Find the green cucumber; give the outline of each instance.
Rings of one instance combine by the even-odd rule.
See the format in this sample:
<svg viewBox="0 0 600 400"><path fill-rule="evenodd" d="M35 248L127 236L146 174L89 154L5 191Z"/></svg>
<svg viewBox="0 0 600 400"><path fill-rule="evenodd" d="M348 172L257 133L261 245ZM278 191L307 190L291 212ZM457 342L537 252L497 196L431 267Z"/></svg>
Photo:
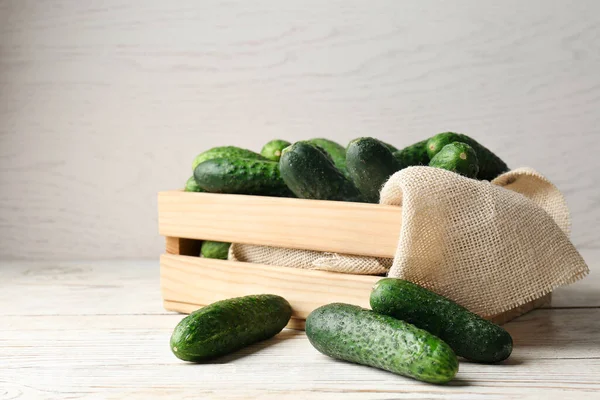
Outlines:
<svg viewBox="0 0 600 400"><path fill-rule="evenodd" d="M203 162L212 159L219 158L242 159L246 159L267 160L262 155L250 150L245 149L234 146L223 146L219 147L215 147L197 155L193 162L193 166L192 170L195 170L198 165Z"/></svg>
<svg viewBox="0 0 600 400"><path fill-rule="evenodd" d="M239 159L217 158L205 161L199 164L194 171L194 177L199 187L208 192L215 193L244 194L283 197L289 197L293 196L287 187L280 174L277 162L251 159Z"/></svg>
<svg viewBox="0 0 600 400"><path fill-rule="evenodd" d="M373 311L406 321L428 331L444 340L454 351L457 355L476 362L491 363L502 361L509 357L512 351L513 342L509 333L502 328L480 317L454 302L411 282L399 279L385 278L376 282L370 297L370 304Z"/></svg>
<svg viewBox="0 0 600 400"><path fill-rule="evenodd" d="M203 241L201 246L201 250L200 255L205 258L220 259L227 260L229 250L231 243L224 242L210 241Z"/></svg>
<svg viewBox="0 0 600 400"><path fill-rule="evenodd" d="M305 141L320 147L328 153L331 157L335 165L342 173L346 174L346 149L341 145L336 142L323 138L315 138Z"/></svg>
<svg viewBox="0 0 600 400"><path fill-rule="evenodd" d="M378 203L380 191L382 187L392 174L403 168L400 162L395 158L387 145L377 139L368 137L356 139L350 142L346 151L346 165L350 177L363 196L366 201L372 203Z"/></svg>
<svg viewBox="0 0 600 400"><path fill-rule="evenodd" d="M291 145L291 143L287 141L283 140L276 139L270 141L264 145L261 151L261 155L267 159L274 161L279 161L281 154L282 150Z"/></svg>
<svg viewBox="0 0 600 400"><path fill-rule="evenodd" d="M382 144L388 148L390 152L395 153L393 152L399 151L396 147L388 143L381 141L380 141Z"/></svg>
<svg viewBox="0 0 600 400"><path fill-rule="evenodd" d="M408 323L385 315L381 315L354 305L334 303L315 309L307 318L305 327L307 336L311 344L320 352L330 357L383 369L398 374L431 383L446 383L454 377L458 370L458 361L452 349L440 339L431 334Z"/></svg>
<svg viewBox="0 0 600 400"><path fill-rule="evenodd" d="M471 178L475 179L479 171L479 163L477 155L472 147L465 143L459 142L453 142L443 147L430 161L429 166L449 170L465 176Z"/></svg>
<svg viewBox="0 0 600 400"><path fill-rule="evenodd" d="M186 317L176 326L170 340L170 346L173 353L181 360L199 362L208 360L231 353L253 343L273 337L283 329L289 321L292 312L290 304L280 296L264 294L234 298L217 302L197 310Z"/></svg>
<svg viewBox="0 0 600 400"><path fill-rule="evenodd" d="M479 161L479 168L478 179L485 180L492 180L502 173L508 171L507 165L499 157L472 138L466 135L452 132L445 132L436 135L429 139L426 146L430 160L446 145L455 142L462 142L467 144L474 149Z"/></svg>
<svg viewBox="0 0 600 400"><path fill-rule="evenodd" d="M198 186L193 176L186 181L184 191L189 192L204 192L204 190Z"/></svg>
<svg viewBox="0 0 600 400"><path fill-rule="evenodd" d="M395 152L394 151L394 156L400 161L403 167L423 165L428 165L430 160L427 150L427 139L413 144Z"/></svg>
<svg viewBox="0 0 600 400"><path fill-rule="evenodd" d="M350 180L332 163L331 158L326 155L321 148L308 142L297 142L283 151L279 164L282 178L292 192L299 198L322 200L355 201L362 201L361 195L354 183Z"/></svg>

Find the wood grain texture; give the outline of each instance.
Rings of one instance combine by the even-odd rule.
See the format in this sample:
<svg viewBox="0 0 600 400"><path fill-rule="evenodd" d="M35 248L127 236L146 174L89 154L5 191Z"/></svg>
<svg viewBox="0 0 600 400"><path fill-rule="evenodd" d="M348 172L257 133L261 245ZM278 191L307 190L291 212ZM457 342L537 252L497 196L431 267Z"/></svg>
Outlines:
<svg viewBox="0 0 600 400"><path fill-rule="evenodd" d="M198 255L199 242L186 239L209 240L341 253L368 256L393 258L397 250L402 221L402 208L396 206L272 197L185 192L180 190L158 192L158 226L160 234L167 237L167 254ZM502 186L507 189L522 192L518 182Z"/></svg>
<svg viewBox="0 0 600 400"><path fill-rule="evenodd" d="M341 302L353 304L369 308L369 294L373 286L381 277L347 274L264 265L163 254L161 258L161 291L164 300L197 305L196 307L233 297L269 293L280 295L289 301L293 309L292 317L305 319L311 311L320 306L333 302ZM177 311L186 311L187 309L173 309Z"/></svg>
<svg viewBox="0 0 600 400"><path fill-rule="evenodd" d="M213 145L234 144L258 150L267 141L278 136L292 140L324 136L346 143L357 136L373 135L401 147L440 131L457 130L470 134L498 153L511 166L532 166L544 174L564 191L573 215L573 242L580 248L599 248L600 193L600 138L600 3L594 0L560 2L507 0L496 4L474 0L442 1L259 1L201 2L185 0L175 2L108 0L101 4L77 0L1 0L0 7L0 254L1 258L53 259L158 257L164 242L156 233L156 192L180 187L191 174L190 165L195 154Z"/></svg>
<svg viewBox="0 0 600 400"><path fill-rule="evenodd" d="M337 302L353 304L370 309L369 298L373 285L381 278L375 276L359 275L246 263L169 254L163 254L160 261L161 291L165 309L183 313L190 313L203 306L222 300L254 294L263 294L268 293L280 295L290 302L293 312L292 316L298 320L305 320L312 311L321 306ZM551 293L540 298L505 312L485 317L495 323L502 325L526 313L551 303ZM287 326L296 329L303 329L301 322L294 321Z"/></svg>
<svg viewBox="0 0 600 400"><path fill-rule="evenodd" d="M510 360L496 366L462 362L457 378L448 386L428 385L382 371L333 360L320 354L311 345L302 331L285 330L275 337L208 364L188 364L177 359L170 353L168 342L172 329L183 316L164 312L159 300L157 262L1 262L0 290L0 399L147 399L151 398L208 399L413 399L417 398L482 399L594 399L600 389L600 310L598 300L600 251L590 251L585 253L593 273L581 282L563 289L565 305L568 298L579 293L575 304L584 308L569 308L536 310L505 325L514 338L515 348ZM582 290L584 281L595 292Z"/></svg>
<svg viewBox="0 0 600 400"><path fill-rule="evenodd" d="M249 347L210 364L189 364L176 359L169 350L168 341L173 328L182 317L178 315L3 317L4 323L0 328L0 338L3 344L0 348L0 383L6 399L56 398L106 398L110 399L149 398L213 398L217 399L242 398L380 399L401 398L512 399L550 397L557 393L568 399L591 398L600 388L600 342L594 333L600 330L598 309L537 311L507 326L517 343L511 360L499 365L486 365L462 362L455 382L448 386L433 386L378 370L333 360L320 354L311 345L302 331L286 330L269 340Z"/></svg>
<svg viewBox="0 0 600 400"><path fill-rule="evenodd" d="M191 193L179 191L159 192L158 205L159 221L159 234L166 236L274 246L393 258L396 252L402 219L401 207L357 203L278 198L273 197L230 195L202 193Z"/></svg>

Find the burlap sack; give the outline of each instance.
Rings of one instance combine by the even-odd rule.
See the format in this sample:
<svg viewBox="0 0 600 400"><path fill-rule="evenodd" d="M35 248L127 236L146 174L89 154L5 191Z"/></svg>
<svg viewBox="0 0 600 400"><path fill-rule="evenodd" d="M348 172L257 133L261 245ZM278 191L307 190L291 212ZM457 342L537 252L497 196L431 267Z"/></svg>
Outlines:
<svg viewBox="0 0 600 400"><path fill-rule="evenodd" d="M256 263L361 274L381 274L387 272L388 276L407 279L448 297L480 315L494 315L519 306L543 296L559 286L573 282L585 276L589 271L584 261L569 240L570 218L564 198L555 186L532 169L522 168L501 175L492 182L473 180L445 170L428 167L409 167L393 175L381 190L381 204L402 206L402 221L398 246L394 259L367 257L250 245L233 244L230 249L229 259Z"/></svg>

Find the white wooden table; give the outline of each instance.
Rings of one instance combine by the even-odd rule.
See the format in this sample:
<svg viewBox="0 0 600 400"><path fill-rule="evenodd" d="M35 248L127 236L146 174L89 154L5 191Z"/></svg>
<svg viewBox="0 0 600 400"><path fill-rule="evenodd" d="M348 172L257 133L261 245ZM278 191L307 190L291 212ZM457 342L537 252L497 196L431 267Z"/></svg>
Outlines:
<svg viewBox="0 0 600 400"><path fill-rule="evenodd" d="M0 399L68 399L231 398L399 399L414 398L496 399L503 398L542 398L547 399L600 398L600 278L593 272L600 272L600 250L581 252L593 271L586 279L571 286L557 290L551 308L534 311L506 325L515 340L515 349L510 359L501 365L484 365L462 362L456 380L446 386L429 385L374 369L328 359L313 349L302 331L285 330L274 338L207 365L183 363L171 354L168 344L172 329L183 316L163 311L159 292L158 261L54 262L40 263L0 262Z"/></svg>

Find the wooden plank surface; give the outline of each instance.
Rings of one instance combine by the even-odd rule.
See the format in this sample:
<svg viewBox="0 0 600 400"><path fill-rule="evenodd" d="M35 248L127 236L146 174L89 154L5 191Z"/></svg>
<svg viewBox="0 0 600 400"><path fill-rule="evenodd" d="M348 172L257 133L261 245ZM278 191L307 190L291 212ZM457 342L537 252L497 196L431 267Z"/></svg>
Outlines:
<svg viewBox="0 0 600 400"><path fill-rule="evenodd" d="M204 239L230 242L269 245L279 247L306 249L373 256L392 257L395 253L401 226L401 207L357 203L275 198L274 197L192 193L174 190L162 192L158 194L159 233L164 236Z"/></svg>
<svg viewBox="0 0 600 400"><path fill-rule="evenodd" d="M555 1L542 0L462 1L418 0L252 1L78 0L0 0L0 254L7 257L43 260L157 257L163 252L163 239L156 234L156 192L181 187L190 174L194 155L213 146L236 145L257 151L273 137L292 141L325 136L345 144L356 137L374 136L401 148L440 131L455 130L467 133L501 156L511 167L532 166L549 177L564 192L573 216L573 241L578 247L599 248L600 126L600 4L599 0ZM22 243L34 243L24 255Z"/></svg>
<svg viewBox="0 0 600 400"><path fill-rule="evenodd" d="M600 262L600 251L583 251L583 255L593 272L583 281L556 291L554 308L536 310L507 324L515 342L515 351L508 361L499 365L485 365L462 362L457 380L448 386L432 386L377 370L330 359L314 351L303 332L287 329L271 340L253 346L209 364L194 365L181 362L170 353L168 342L171 331L182 316L164 311L160 299L157 261L36 263L0 262L0 399L147 399L151 398L314 399L404 399L427 398L473 399L595 399L600 388Z"/></svg>
<svg viewBox="0 0 600 400"><path fill-rule="evenodd" d="M507 326L515 338L516 346L511 360L501 365L485 365L462 362L456 380L449 386L428 385L382 371L333 360L318 353L300 331L286 330L271 340L251 346L235 354L223 358L212 364L195 365L181 362L170 353L168 342L173 326L182 318L178 315L74 316L18 316L4 317L0 330L1 345L0 350L0 386L5 392L3 399L58 398L145 398L307 398L318 399L351 398L355 399L424 398L448 396L465 399L491 398L517 398L560 395L571 400L578 394L592 398L593 391L600 391L600 337L594 333L600 331L600 310L539 310ZM552 332L540 333L551 328Z"/></svg>

